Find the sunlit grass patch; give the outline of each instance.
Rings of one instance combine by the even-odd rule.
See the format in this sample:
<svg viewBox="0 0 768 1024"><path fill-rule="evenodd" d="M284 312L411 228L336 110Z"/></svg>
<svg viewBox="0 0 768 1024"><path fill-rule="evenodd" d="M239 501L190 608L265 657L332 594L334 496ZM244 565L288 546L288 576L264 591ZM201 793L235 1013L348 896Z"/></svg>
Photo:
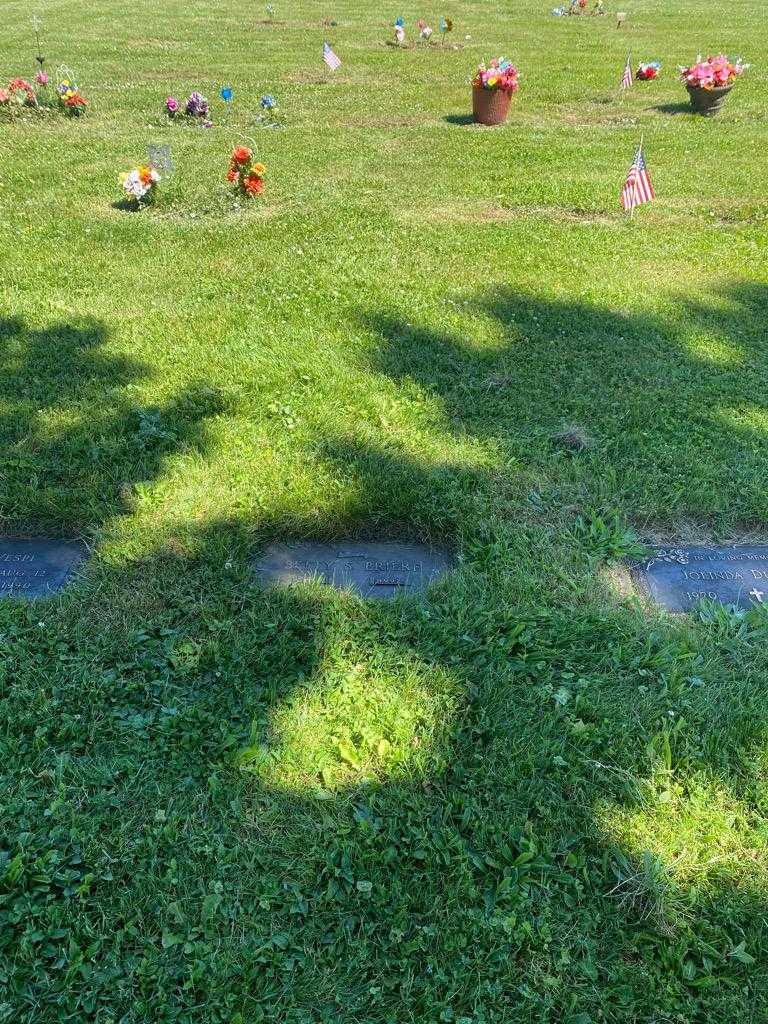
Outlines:
<svg viewBox="0 0 768 1024"><path fill-rule="evenodd" d="M258 725L266 728L266 739L242 750L237 761L241 768L257 774L260 785L322 796L371 781L426 782L445 771L450 755L450 737L461 689L447 671L418 664L410 655L382 652L377 659L349 666L349 655L340 663L334 655L284 703L272 711L267 722Z"/></svg>

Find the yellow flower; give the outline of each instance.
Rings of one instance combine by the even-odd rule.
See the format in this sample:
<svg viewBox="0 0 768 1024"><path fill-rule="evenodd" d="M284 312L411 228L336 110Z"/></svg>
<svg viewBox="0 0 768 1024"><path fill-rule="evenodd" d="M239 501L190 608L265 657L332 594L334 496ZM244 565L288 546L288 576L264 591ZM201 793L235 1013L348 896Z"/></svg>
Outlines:
<svg viewBox="0 0 768 1024"><path fill-rule="evenodd" d="M255 173L261 175L265 174L266 168L265 164L260 163L256 163L252 165L251 170Z"/></svg>

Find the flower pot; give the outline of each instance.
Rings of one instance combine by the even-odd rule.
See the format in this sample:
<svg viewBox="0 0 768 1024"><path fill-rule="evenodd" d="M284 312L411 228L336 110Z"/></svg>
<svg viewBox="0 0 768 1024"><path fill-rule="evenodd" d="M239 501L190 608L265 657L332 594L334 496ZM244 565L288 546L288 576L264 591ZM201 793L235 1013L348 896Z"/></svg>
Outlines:
<svg viewBox="0 0 768 1024"><path fill-rule="evenodd" d="M721 110L727 96L733 87L733 85L716 88L709 90L687 84L686 87L688 91L694 111L705 116L712 117L717 115Z"/></svg>
<svg viewBox="0 0 768 1024"><path fill-rule="evenodd" d="M507 118L513 93L509 90L495 89L473 88L473 117L475 122L485 125L492 126L503 124Z"/></svg>

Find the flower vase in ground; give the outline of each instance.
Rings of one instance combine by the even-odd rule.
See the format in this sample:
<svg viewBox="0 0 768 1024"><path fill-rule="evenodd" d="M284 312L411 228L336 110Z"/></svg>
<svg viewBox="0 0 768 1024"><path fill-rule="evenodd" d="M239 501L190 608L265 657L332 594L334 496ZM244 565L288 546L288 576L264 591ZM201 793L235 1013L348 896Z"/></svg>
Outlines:
<svg viewBox="0 0 768 1024"><path fill-rule="evenodd" d="M711 56L704 60L698 58L695 64L686 68L681 68L681 79L686 86L694 111L704 116L713 117L720 113L722 107L736 80L750 66L739 59L732 61L723 54L715 57Z"/></svg>
<svg viewBox="0 0 768 1024"><path fill-rule="evenodd" d="M490 62L490 66L480 65L473 81L473 118L476 123L491 126L503 124L507 118L512 96L519 89L518 70L508 61L500 57Z"/></svg>

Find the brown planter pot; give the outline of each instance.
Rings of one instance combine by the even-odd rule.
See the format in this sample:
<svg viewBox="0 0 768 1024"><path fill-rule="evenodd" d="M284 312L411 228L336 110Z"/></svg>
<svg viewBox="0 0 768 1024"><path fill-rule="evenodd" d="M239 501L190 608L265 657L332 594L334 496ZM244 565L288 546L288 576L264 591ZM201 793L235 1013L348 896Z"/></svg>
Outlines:
<svg viewBox="0 0 768 1024"><path fill-rule="evenodd" d="M733 87L732 85L708 90L687 84L687 88L694 111L705 116L712 117L719 114L727 96Z"/></svg>
<svg viewBox="0 0 768 1024"><path fill-rule="evenodd" d="M508 90L477 88L473 87L473 117L475 122L485 125L492 126L503 124L507 118L512 97L512 92Z"/></svg>

